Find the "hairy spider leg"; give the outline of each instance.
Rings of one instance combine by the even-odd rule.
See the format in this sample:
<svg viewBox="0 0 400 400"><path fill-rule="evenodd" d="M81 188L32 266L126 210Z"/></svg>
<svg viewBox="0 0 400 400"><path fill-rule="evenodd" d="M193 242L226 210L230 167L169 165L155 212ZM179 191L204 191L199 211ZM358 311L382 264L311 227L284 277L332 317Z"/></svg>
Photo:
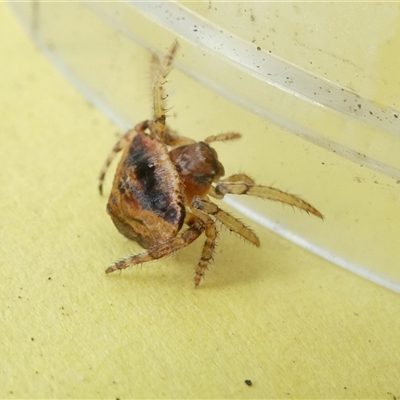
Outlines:
<svg viewBox="0 0 400 400"><path fill-rule="evenodd" d="M187 145L196 143L197 142L193 139L183 136L179 135L176 131L172 130L167 124L164 139L164 143L168 146L174 148Z"/></svg>
<svg viewBox="0 0 400 400"><path fill-rule="evenodd" d="M154 134L155 127L152 121L145 120L139 123L132 129L128 130L117 142L114 146L102 168L99 175L99 182L98 186L100 194L103 195L103 185L105 176L108 169L110 165L120 151L122 151L125 147L127 145L132 142L137 133L143 132L148 129Z"/></svg>
<svg viewBox="0 0 400 400"><path fill-rule="evenodd" d="M116 262L106 269L106 273L111 273L117 270L125 269L129 267L164 257L173 253L187 246L199 237L201 233L205 230L206 224L203 219L189 212L187 212L185 219L185 224L189 226L183 233L164 242L157 244L145 251L138 254L129 256Z"/></svg>
<svg viewBox="0 0 400 400"><path fill-rule="evenodd" d="M182 146L196 143L196 140L183 136L179 135L176 131L172 130L169 126L166 126L165 137L165 144L174 148ZM213 135L206 138L203 142L207 144L218 141L226 141L233 140L241 138L241 134L233 132L223 133L217 135Z"/></svg>
<svg viewBox="0 0 400 400"><path fill-rule="evenodd" d="M227 194L244 195L248 195L284 203L303 210L308 213L323 219L323 215L318 210L302 199L294 195L287 193L275 188L266 186L258 185L251 183L252 179L243 174L233 175L227 178L223 181L217 183L215 187L215 193L219 196L223 196ZM239 176L243 177L243 181L239 181L237 180Z"/></svg>
<svg viewBox="0 0 400 400"><path fill-rule="evenodd" d="M144 252L124 258L113 264L107 268L106 273L111 273L117 270L125 269L129 267L165 257L189 245L200 236L204 230L206 238L203 248L201 256L195 270L194 277L195 287L198 287L212 259L217 237L217 232L214 221L205 214L200 216L188 212L185 219L185 223L190 227L182 233L182 234L167 241L156 245Z"/></svg>
<svg viewBox="0 0 400 400"><path fill-rule="evenodd" d="M228 132L226 133L222 133L215 135L208 136L203 142L208 144L219 141L226 141L235 140L240 138L243 136L239 133L233 132Z"/></svg>
<svg viewBox="0 0 400 400"><path fill-rule="evenodd" d="M220 181L223 182L244 182L251 185L255 185L255 181L252 178L245 174L241 173L237 174L234 174Z"/></svg>
<svg viewBox="0 0 400 400"><path fill-rule="evenodd" d="M217 236L217 230L214 222L208 215L202 214L201 217L205 224L205 240L200 259L197 265L195 270L194 277L195 287L198 287L206 272L210 263L211 263L216 244Z"/></svg>
<svg viewBox="0 0 400 400"><path fill-rule="evenodd" d="M112 150L106 160L100 172L99 177L99 181L98 185L99 191L102 196L103 192L103 185L106 173L110 165L120 151L124 149L126 145L132 141L134 137L137 133L139 124L134 128L127 131L117 142L114 146Z"/></svg>
<svg viewBox="0 0 400 400"><path fill-rule="evenodd" d="M155 130L158 137L163 143L166 143L165 137L166 129L166 114L165 116L166 109L165 104L165 100L168 96L164 93L164 87L163 87L166 82L166 78L170 71L173 60L178 48L178 43L179 42L175 41L169 50L167 54L160 65L156 73L152 88L153 94L154 121L155 125Z"/></svg>
<svg viewBox="0 0 400 400"><path fill-rule="evenodd" d="M249 241L258 247L260 246L260 242L256 234L248 227L239 220L228 213L209 200L204 198L195 197L192 202L192 208L200 211L215 218L224 225L231 231L241 236L245 239Z"/></svg>

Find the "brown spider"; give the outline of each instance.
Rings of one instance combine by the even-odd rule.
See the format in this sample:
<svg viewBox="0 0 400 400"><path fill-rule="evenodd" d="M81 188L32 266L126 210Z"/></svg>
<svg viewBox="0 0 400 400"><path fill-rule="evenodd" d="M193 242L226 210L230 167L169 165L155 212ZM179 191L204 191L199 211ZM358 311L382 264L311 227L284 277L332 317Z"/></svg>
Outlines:
<svg viewBox="0 0 400 400"><path fill-rule="evenodd" d="M115 176L107 206L107 210L119 232L128 238L139 243L146 251L125 258L112 264L105 272L110 273L128 267L164 257L190 244L205 232L205 241L200 259L195 270L194 278L195 286L199 285L212 258L217 236L216 220L222 223L229 229L259 247L260 243L256 234L241 222L210 201L209 196L221 199L225 194L248 195L282 202L301 209L318 217L323 218L321 213L305 201L295 196L271 187L256 185L252 179L244 174L234 174L223 180L224 168L210 144L217 141L227 141L240 138L240 134L232 132L207 137L202 143L179 135L166 124L164 84L178 46L176 41L160 64L154 79L153 87L154 119L141 122L123 136L115 145L100 173L99 188L101 194L106 171L118 152L123 151ZM188 228L180 233L183 224Z"/></svg>

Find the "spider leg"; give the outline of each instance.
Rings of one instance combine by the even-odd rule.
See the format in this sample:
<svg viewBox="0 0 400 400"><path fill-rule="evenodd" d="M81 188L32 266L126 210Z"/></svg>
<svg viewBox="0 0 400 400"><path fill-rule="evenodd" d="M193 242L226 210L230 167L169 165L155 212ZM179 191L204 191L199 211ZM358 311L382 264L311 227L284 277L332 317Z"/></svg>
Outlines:
<svg viewBox="0 0 400 400"><path fill-rule="evenodd" d="M194 139L188 138L184 136L180 136L177 132L173 130L168 126L166 126L165 139L164 141L166 145L170 146L174 148L182 146L192 144L197 142Z"/></svg>
<svg viewBox="0 0 400 400"><path fill-rule="evenodd" d="M245 174L241 173L237 174L234 174L220 181L223 182L245 182L246 184L255 185L255 181L252 178Z"/></svg>
<svg viewBox="0 0 400 400"><path fill-rule="evenodd" d="M210 186L209 190L207 194L208 195L212 197L221 200L219 199L223 199L224 195L220 194L217 194L217 193L214 186Z"/></svg>
<svg viewBox="0 0 400 400"><path fill-rule="evenodd" d="M139 264L158 259L169 255L187 246L200 236L199 235L204 231L206 225L202 218L200 218L191 213L187 213L185 220L185 223L190 227L180 235L158 244L143 252L138 254L129 256L116 262L106 269L105 273L111 273L117 270L121 270Z"/></svg>
<svg viewBox="0 0 400 400"><path fill-rule="evenodd" d="M108 168L116 156L128 143L132 141L133 137L137 134L139 124L135 128L128 131L122 136L114 146L100 172L99 177L99 182L98 186L100 194L104 193L103 192L103 185L106 172Z"/></svg>
<svg viewBox="0 0 400 400"><path fill-rule="evenodd" d="M233 132L229 132L227 133L223 133L215 135L212 135L206 138L203 142L209 144L213 142L220 141L226 141L233 140L241 138L242 135L239 133Z"/></svg>
<svg viewBox="0 0 400 400"><path fill-rule="evenodd" d="M201 211L206 214L211 215L223 224L231 231L236 233L257 246L261 245L260 244L259 240L254 232L240 221L225 211L220 208L215 204L209 200L205 199L206 198L195 197L192 202L192 207L197 210Z"/></svg>
<svg viewBox="0 0 400 400"><path fill-rule="evenodd" d="M316 216L323 219L323 215L318 210L302 199L294 195L287 193L275 188L266 186L257 185L244 181L236 181L235 175L231 181L229 178L222 182L218 182L215 187L215 191L217 195L222 196L226 194L248 195L281 202L303 210Z"/></svg>
<svg viewBox="0 0 400 400"><path fill-rule="evenodd" d="M245 174L239 173L241 174L235 174L221 180L220 182L244 182L248 184L253 185L255 184L254 180L247 175ZM217 193L215 186L211 186L209 190L208 195L209 195L217 199L222 199L225 195L221 193Z"/></svg>
<svg viewBox="0 0 400 400"><path fill-rule="evenodd" d="M165 105L165 100L168 96L164 93L164 89L163 87L166 81L166 78L169 73L171 69L172 62L178 48L178 43L176 40L171 47L167 54L161 63L156 73L152 88L153 94L154 120L156 131L160 140L165 143L166 121L166 116L165 114L166 110Z"/></svg>
<svg viewBox="0 0 400 400"><path fill-rule="evenodd" d="M217 230L214 221L207 215L204 214L200 216L204 220L205 226L205 235L206 239L203 248L202 252L201 257L196 267L194 277L195 287L197 288L202 280L211 261L215 247L217 238Z"/></svg>

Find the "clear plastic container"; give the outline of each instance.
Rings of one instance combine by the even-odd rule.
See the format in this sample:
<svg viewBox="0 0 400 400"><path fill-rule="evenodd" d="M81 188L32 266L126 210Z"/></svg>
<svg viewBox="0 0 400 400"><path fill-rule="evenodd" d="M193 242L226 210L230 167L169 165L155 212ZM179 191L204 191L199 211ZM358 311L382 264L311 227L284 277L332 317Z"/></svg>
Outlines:
<svg viewBox="0 0 400 400"><path fill-rule="evenodd" d="M38 45L84 95L124 129L151 116L151 52L163 55L176 37L181 46L167 88L171 108L169 123L182 134L198 139L223 131L239 131L243 133L242 141L217 148L227 171L233 173L246 171L260 182L299 194L325 214L324 222L264 201L233 196L225 199L229 204L266 227L330 261L400 293L400 206L400 79L397 71L400 35L400 9L397 3L276 3L254 2L82 2L50 3L34 2L12 2L12 7Z"/></svg>

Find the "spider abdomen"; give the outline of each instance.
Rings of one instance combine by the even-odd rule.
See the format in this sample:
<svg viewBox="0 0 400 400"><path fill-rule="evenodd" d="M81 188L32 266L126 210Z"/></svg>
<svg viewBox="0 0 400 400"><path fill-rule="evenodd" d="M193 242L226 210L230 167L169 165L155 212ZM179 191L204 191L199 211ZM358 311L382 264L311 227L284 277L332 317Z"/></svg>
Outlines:
<svg viewBox="0 0 400 400"><path fill-rule="evenodd" d="M107 206L107 210L118 230L129 239L137 241L143 248L148 248L171 238L175 236L181 228L185 217L185 210L182 181L169 157L167 147L157 139L151 137L142 131L139 124L138 132L132 141L125 149L118 167Z"/></svg>

